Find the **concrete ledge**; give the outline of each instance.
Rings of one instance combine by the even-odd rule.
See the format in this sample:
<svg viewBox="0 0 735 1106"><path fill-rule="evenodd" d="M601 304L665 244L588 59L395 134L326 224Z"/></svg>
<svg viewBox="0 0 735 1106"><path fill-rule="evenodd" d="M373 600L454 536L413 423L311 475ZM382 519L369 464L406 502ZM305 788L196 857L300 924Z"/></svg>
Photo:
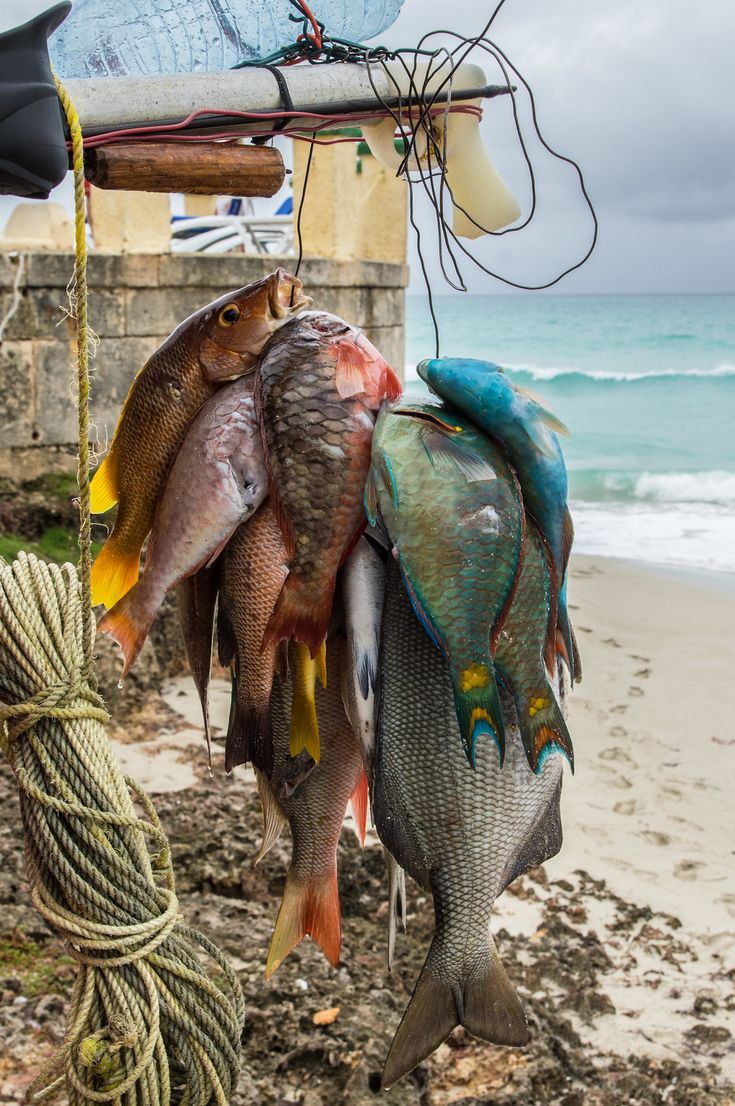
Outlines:
<svg viewBox="0 0 735 1106"><path fill-rule="evenodd" d="M73 399L76 350L73 324L65 315L67 287L75 265L71 253L0 253L0 322L8 316L0 349L0 476L14 476L20 468L34 476L46 471L73 470L76 450L76 413ZM263 277L280 264L292 270L295 258L229 256L117 255L92 254L89 259L90 325L101 340L92 368L92 417L102 447L112 432L132 378L174 327L193 311L231 290ZM404 360L404 290L408 280L407 266L376 261L336 261L316 258L303 260L300 274L318 309L334 312L363 329L401 376ZM18 299L13 295L21 264Z"/></svg>

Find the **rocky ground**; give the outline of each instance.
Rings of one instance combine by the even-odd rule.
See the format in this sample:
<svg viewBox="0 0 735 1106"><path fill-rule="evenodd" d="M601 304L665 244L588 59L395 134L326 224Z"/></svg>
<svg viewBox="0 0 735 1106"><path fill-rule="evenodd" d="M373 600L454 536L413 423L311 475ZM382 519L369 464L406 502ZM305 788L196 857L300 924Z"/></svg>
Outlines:
<svg viewBox="0 0 735 1106"><path fill-rule="evenodd" d="M501 957L525 1004L532 1042L523 1050L495 1048L456 1031L431 1059L386 1094L380 1090L380 1073L387 1050L423 961L432 930L432 906L418 889L409 885L408 933L399 937L394 973L386 973L386 884L380 848L360 849L351 830L344 831L339 858L344 929L341 963L334 971L308 939L289 957L269 984L262 973L290 849L287 832L257 870L251 867L261 834L258 801L253 784L240 776L209 775L202 745L170 744L177 730L186 730L170 699L160 698L160 683L184 667L172 606L167 608L122 692L117 688L118 656L110 641L99 645L100 682L116 720L109 729L113 739L153 749L163 743L174 760L185 755L190 786L153 797L171 841L182 912L228 954L239 975L247 1001L242 1073L235 1106L365 1106L383 1098L392 1106L639 1106L735 1106L733 1026L735 977L712 943L706 947L675 918L624 900L587 872L553 880L540 868L515 882L497 906L495 932ZM0 760L0 1106L22 1101L26 1086L63 1038L65 1006L74 977L74 963L32 908L23 875L22 842L15 782L9 767ZM8 539L7 556L16 535L44 544L56 526L74 530L68 487L38 490L28 515L28 489L0 488L0 530ZM314 1016L338 1009L327 1025Z"/></svg>
<svg viewBox="0 0 735 1106"><path fill-rule="evenodd" d="M735 1004L732 973L692 997L684 983L696 956L677 920L623 901L586 873L552 883L540 868L515 883L506 895L507 909L501 905L497 936L501 956L524 1001L533 1039L525 1050L494 1049L457 1030L435 1056L387 1094L379 1090L381 1065L423 959L432 926L431 906L416 888L410 888L408 934L399 938L397 966L389 976L385 967L385 882L381 850L375 847L361 851L351 830L344 830L340 859L344 936L341 964L334 972L308 939L287 960L269 985L263 981L263 966L290 848L287 833L257 870L250 865L259 839L260 819L256 791L240 778L208 777L202 750L196 753L198 785L157 798L158 811L171 838L182 910L189 921L212 937L234 962L245 992L248 1014L243 1040L243 1073L235 1102L242 1105L365 1106L383 1096L395 1106L516 1106L557 1102L563 1106L617 1106L621 1103L721 1106L735 1102L735 1088L722 1076L721 1063L733 1052L730 1031L722 1024L726 1006ZM22 848L14 779L6 765L0 766L0 1031L0 1103L19 1102L37 1066L62 1039L65 1002L75 973L72 963L32 910L23 877ZM616 1024L629 1017L626 989L645 988L653 1005L664 996L680 1007L680 1018L671 1027L670 1056L636 1047L632 1055L615 1049ZM314 1024L319 1011L340 1008L331 1025Z"/></svg>

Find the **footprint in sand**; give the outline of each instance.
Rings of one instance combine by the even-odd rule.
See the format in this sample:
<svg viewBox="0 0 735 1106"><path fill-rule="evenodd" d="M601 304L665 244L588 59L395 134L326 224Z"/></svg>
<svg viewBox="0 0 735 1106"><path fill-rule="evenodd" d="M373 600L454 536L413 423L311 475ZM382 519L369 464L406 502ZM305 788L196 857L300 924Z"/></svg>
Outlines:
<svg viewBox="0 0 735 1106"><path fill-rule="evenodd" d="M650 663L650 658L645 656L634 654L627 654L632 659L646 664Z"/></svg>
<svg viewBox="0 0 735 1106"><path fill-rule="evenodd" d="M615 814L632 815L638 812L640 805L637 800L633 799L620 801L614 805L613 810Z"/></svg>
<svg viewBox="0 0 735 1106"><path fill-rule="evenodd" d="M631 757L624 750L619 747L611 747L601 751L598 755L600 759L608 761L613 761L627 764L634 768L638 767ZM625 735L625 731L620 727L614 727L611 731L611 735L616 736ZM620 734L616 735L614 730L619 730Z"/></svg>
<svg viewBox="0 0 735 1106"><path fill-rule="evenodd" d="M650 677L651 673L651 669L647 667L634 673L636 678L641 678L646 679Z"/></svg>
<svg viewBox="0 0 735 1106"><path fill-rule="evenodd" d="M676 865L673 871L674 876L682 880L688 881L692 881L696 880L700 872L705 866L702 862L690 859L684 859Z"/></svg>
<svg viewBox="0 0 735 1106"><path fill-rule="evenodd" d="M617 704L614 706L610 707L610 713L622 714L626 712L628 708L628 704Z"/></svg>
<svg viewBox="0 0 735 1106"><path fill-rule="evenodd" d="M735 894L727 893L726 894L719 896L719 901L723 903L731 916L735 917Z"/></svg>
<svg viewBox="0 0 735 1106"><path fill-rule="evenodd" d="M662 847L670 844L671 840L670 836L667 834L662 832L646 830L639 833L639 836L651 844Z"/></svg>
<svg viewBox="0 0 735 1106"><path fill-rule="evenodd" d="M602 768L598 770L604 773L608 784L619 789L628 789L632 787L632 783L624 776L610 768Z"/></svg>
<svg viewBox="0 0 735 1106"><path fill-rule="evenodd" d="M609 645L616 648L621 648L620 643L613 637L609 637L611 638L603 639L602 643Z"/></svg>
<svg viewBox="0 0 735 1106"><path fill-rule="evenodd" d="M578 625L577 624L576 629L577 630L586 633L593 633L592 629L584 626Z"/></svg>
<svg viewBox="0 0 735 1106"><path fill-rule="evenodd" d="M644 695L643 689L634 685L629 688L628 694L632 697L640 697Z"/></svg>
<svg viewBox="0 0 735 1106"><path fill-rule="evenodd" d="M609 731L610 735L616 737L623 737L627 735L627 731L621 726L612 726ZM606 755L604 751L603 753L599 754L605 758ZM611 756L610 755L607 759L617 759Z"/></svg>

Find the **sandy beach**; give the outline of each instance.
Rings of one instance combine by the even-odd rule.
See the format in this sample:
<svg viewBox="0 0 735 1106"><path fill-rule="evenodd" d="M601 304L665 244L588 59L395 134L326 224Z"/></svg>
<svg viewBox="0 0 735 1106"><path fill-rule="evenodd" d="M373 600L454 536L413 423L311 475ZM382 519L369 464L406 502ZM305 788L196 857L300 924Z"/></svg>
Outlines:
<svg viewBox="0 0 735 1106"><path fill-rule="evenodd" d="M735 739L731 682L735 664L735 588L728 579L663 571L616 560L578 556L572 566L570 599L583 659L584 679L571 695L570 726L576 749L577 775L565 777L563 795L564 847L557 858L514 883L496 904L494 930L503 960L525 1003L532 1041L524 1051L492 1048L457 1031L418 1072L385 1096L390 1106L513 1106L517 1103L610 1106L630 1100L651 1106L732 1106L735 1101L735 897L733 853L735 806L731 801ZM365 1106L424 955L432 924L430 902L414 888L409 893L409 933L399 936L393 977L385 975L385 892L382 857L377 847L360 854L353 834L344 832L340 863L344 924L343 955L338 972L331 971L310 941L303 942L267 987L261 975L289 848L287 833L259 869L250 870L260 830L254 782L249 774L224 777L222 746L215 740L212 777L207 771L198 700L187 675L168 681L140 733L114 745L123 767L150 791L172 840L183 910L225 949L241 975L252 1026L237 1103ZM47 1016L44 997L26 1000L22 989L0 1020L8 1053L0 1068L0 1100L19 1101L36 1059L57 1032L59 1009ZM0 845L9 850L7 922L33 934L39 927L21 884L20 840L12 830L13 783L5 765L0 767L10 827ZM216 732L226 726L229 681L214 679L211 708ZM330 1031L312 1025L314 1011L340 1006L343 1012ZM290 1043L288 1066L280 1059L284 1034ZM124 718L124 693L113 710Z"/></svg>

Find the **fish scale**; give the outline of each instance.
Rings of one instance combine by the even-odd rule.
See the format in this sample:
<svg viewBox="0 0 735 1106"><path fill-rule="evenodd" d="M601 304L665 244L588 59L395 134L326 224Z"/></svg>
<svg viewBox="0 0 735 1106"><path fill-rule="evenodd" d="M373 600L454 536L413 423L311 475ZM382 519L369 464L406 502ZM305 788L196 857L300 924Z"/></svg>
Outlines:
<svg viewBox="0 0 735 1106"><path fill-rule="evenodd" d="M441 1043L458 1023L474 1034L497 1043L522 1044L528 1035L521 1006L498 958L489 930L494 900L513 878L555 854L561 846L559 803L563 758L549 755L539 776L529 769L510 700L505 699L507 752L501 769L497 748L489 742L478 748L474 771L462 755L447 664L420 627L402 585L398 567L390 566L382 626L376 756L371 790L373 815L380 838L400 865L434 898L435 933L422 973L388 1056L384 1078L387 1087L411 1069Z"/></svg>
<svg viewBox="0 0 735 1106"><path fill-rule="evenodd" d="M530 765L536 771L552 747L563 751L573 767L572 743L565 720L551 688L548 673L556 674L555 630L557 610L549 565L549 553L533 520L528 518L525 556L516 592L498 640L495 665L514 698L523 742Z"/></svg>
<svg viewBox="0 0 735 1106"><path fill-rule="evenodd" d="M383 409L376 424L368 500L374 492L381 517L411 590L413 602L427 629L450 662L461 735L471 761L479 733L490 731L503 749L503 732L493 666L494 644L511 599L523 552L524 518L517 480L499 450L467 422L444 410L438 414L451 428L447 431L436 425L437 409L418 406Z"/></svg>
<svg viewBox="0 0 735 1106"><path fill-rule="evenodd" d="M308 313L288 322L269 344L260 362L257 396L273 506L280 523L289 556L290 572L265 637L274 643L285 638L304 642L314 658L326 634L338 568L365 525L361 496L369 466L374 414L385 395L399 395L400 385L386 362L358 331L335 316L322 313Z"/></svg>
<svg viewBox="0 0 735 1106"><path fill-rule="evenodd" d="M290 679L274 681L271 704L274 758L273 770L269 784L261 778L261 796L266 785L270 790L270 801L275 801L289 822L293 841L292 857L271 945L266 973L269 978L291 949L308 933L316 940L333 966L339 961L341 926L336 860L337 845L348 802L365 780L361 752L344 710L341 697L341 639L332 634L327 643L327 687L317 688L316 699L322 737L320 762L304 772L302 768L304 753L294 759L288 754L292 691ZM363 810L361 831L364 836L364 814Z"/></svg>
<svg viewBox="0 0 735 1106"><path fill-rule="evenodd" d="M119 504L112 533L93 565L91 581L93 602L112 607L134 584L138 577L140 552L153 520L162 485L193 418L222 382L250 373L270 334L311 300L301 295L301 282L281 268L266 278L224 296L191 315L175 329L137 374L128 392L109 451L91 481L91 510L97 514Z"/></svg>

